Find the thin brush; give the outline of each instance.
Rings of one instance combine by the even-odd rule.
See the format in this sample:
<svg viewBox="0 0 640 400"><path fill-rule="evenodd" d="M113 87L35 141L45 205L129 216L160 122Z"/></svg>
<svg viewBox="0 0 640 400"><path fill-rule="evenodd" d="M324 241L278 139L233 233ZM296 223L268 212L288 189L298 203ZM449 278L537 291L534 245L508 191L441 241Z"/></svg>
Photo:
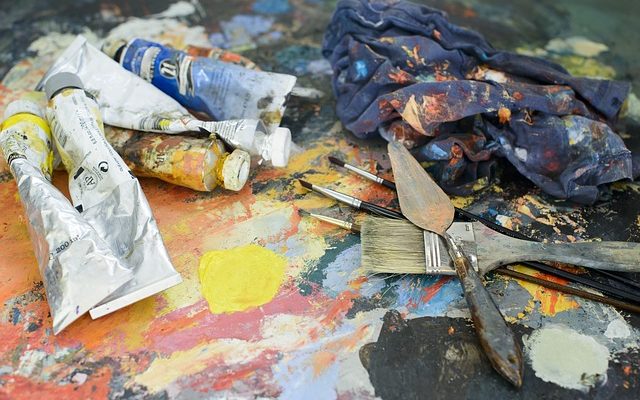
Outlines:
<svg viewBox="0 0 640 400"><path fill-rule="evenodd" d="M313 213L299 208L298 213L302 216L308 216L322 221L342 228L350 231L354 233L360 233L361 229L359 225L357 224L335 218L327 216L320 214Z"/></svg>
<svg viewBox="0 0 640 400"><path fill-rule="evenodd" d="M586 285L608 293L615 296L615 291L610 291L611 286L603 284L595 280L567 272L540 262L529 261L522 263L528 266L541 271L561 277L568 280ZM514 238L531 241L539 241L521 233L507 228L481 216L457 207L455 209L457 218L462 218L473 221L474 220L482 223L486 226L498 232ZM395 182L393 182L349 164L335 157L329 156L329 160L334 164L341 166L371 181L381 184L389 189L396 190ZM640 283L612 272L589 269L591 273L598 274L617 281L628 287L636 289L640 289ZM640 295L635 291L630 291L623 289L618 289L636 297Z"/></svg>
<svg viewBox="0 0 640 400"><path fill-rule="evenodd" d="M423 231L415 226L404 221L379 218L367 218L361 229L362 257L362 264L365 271L369 272L406 273L421 274L425 273L426 254ZM593 281L587 280L584 286L589 286L609 295L624 300L634 302L640 302L640 297L632 293ZM572 275L565 271L550 268L550 273L557 275L558 271L562 271L562 276L578 283L582 283L581 277ZM576 276L581 281L576 281ZM549 268L546 264L542 264Z"/></svg>
<svg viewBox="0 0 640 400"><path fill-rule="evenodd" d="M640 306L615 299L612 299L572 287L566 286L550 281L504 268L500 268L496 270L496 272L503 275L529 282L558 291L577 296L605 304L624 310L636 313L640 313Z"/></svg>
<svg viewBox="0 0 640 400"><path fill-rule="evenodd" d="M396 219L404 219L404 216L400 212L388 209L363 200L358 199L349 195L316 185L310 183L299 179L300 184L307 189L320 193L328 197L344 203L357 209L365 210L379 216Z"/></svg>
<svg viewBox="0 0 640 400"><path fill-rule="evenodd" d="M333 156L329 156L328 158L330 162L334 164L345 168L367 179L380 184L392 190L396 190L395 183L392 182L377 175L364 170L347 163Z"/></svg>

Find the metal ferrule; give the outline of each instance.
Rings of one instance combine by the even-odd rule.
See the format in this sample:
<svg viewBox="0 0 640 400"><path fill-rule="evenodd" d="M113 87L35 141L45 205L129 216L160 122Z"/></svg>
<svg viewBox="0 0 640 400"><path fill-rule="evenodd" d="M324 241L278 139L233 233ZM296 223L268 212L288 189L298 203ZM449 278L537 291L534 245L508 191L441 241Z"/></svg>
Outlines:
<svg viewBox="0 0 640 400"><path fill-rule="evenodd" d="M359 209L361 207L362 201L342 193L326 188L314 185L311 186L313 190L323 194L328 197L329 197L346 204Z"/></svg>
<svg viewBox="0 0 640 400"><path fill-rule="evenodd" d="M345 163L344 166L347 169L365 178L370 180L381 184L384 180L376 175L369 172Z"/></svg>
<svg viewBox="0 0 640 400"><path fill-rule="evenodd" d="M318 214L311 213L309 214L315 218L334 225L348 230L352 230L353 226L353 224L349 222L334 218Z"/></svg>

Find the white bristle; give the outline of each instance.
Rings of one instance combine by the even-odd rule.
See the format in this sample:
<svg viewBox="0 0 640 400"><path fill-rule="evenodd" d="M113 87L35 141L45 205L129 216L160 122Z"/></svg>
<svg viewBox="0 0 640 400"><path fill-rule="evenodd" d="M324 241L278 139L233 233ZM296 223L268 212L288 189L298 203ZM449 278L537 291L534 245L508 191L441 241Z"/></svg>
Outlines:
<svg viewBox="0 0 640 400"><path fill-rule="evenodd" d="M419 274L425 274L425 248L423 231L407 221L373 217L367 217L364 221L361 232L362 260L363 269L368 272L377 273L398 273Z"/></svg>

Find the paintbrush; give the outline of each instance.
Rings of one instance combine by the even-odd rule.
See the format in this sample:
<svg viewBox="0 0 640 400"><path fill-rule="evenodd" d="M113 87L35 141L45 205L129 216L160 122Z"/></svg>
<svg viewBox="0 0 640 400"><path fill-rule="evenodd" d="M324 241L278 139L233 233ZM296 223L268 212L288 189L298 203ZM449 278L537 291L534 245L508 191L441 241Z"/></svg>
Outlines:
<svg viewBox="0 0 640 400"><path fill-rule="evenodd" d="M403 219L404 217L402 213L382 207L366 201L362 200L356 198L334 190L315 185L303 180L299 179L300 184L307 189L320 193L328 197L344 203L357 209L368 211L376 215L389 218L398 219Z"/></svg>
<svg viewBox="0 0 640 400"><path fill-rule="evenodd" d="M483 275L503 265L534 258L555 262L565 262L595 268L615 268L622 271L635 272L640 268L637 264L637 256L640 252L640 244L627 242L550 243L546 244L515 239L498 233L478 222L459 222L453 224L448 232L459 240L477 267L478 272ZM362 262L365 269L372 272L401 273L430 273L451 274L450 261L444 257L434 262L429 252L424 251L425 245L423 232L411 224L403 221L372 217L367 217L362 227ZM613 292L614 296L635 302L640 302L640 296L602 284L591 286L603 292ZM444 243L439 243L439 247L444 247ZM428 243L429 249L434 243Z"/></svg>
<svg viewBox="0 0 640 400"><path fill-rule="evenodd" d="M298 210L299 215L304 216L309 216L314 218L328 223L342 228L350 231L354 233L360 233L361 227L357 224L331 217L320 214L313 213L302 209Z"/></svg>
<svg viewBox="0 0 640 400"><path fill-rule="evenodd" d="M380 184L392 190L396 190L395 183L392 182L377 175L364 170L347 163L333 156L329 156L328 158L331 163L338 165L347 169L367 179Z"/></svg>
<svg viewBox="0 0 640 400"><path fill-rule="evenodd" d="M639 294L607 285L585 276L581 276L537 261L523 261L525 265L549 274L555 275L567 280L585 285L599 290L610 295L625 299L629 299L629 295L636 298ZM518 239L539 242L539 240L534 239L525 235L520 232L512 230L483 217L460 208L455 207L455 212L457 217L473 221L478 221L496 231L508 236ZM396 187L395 183L391 181L347 163L333 156L329 156L329 161L334 164L341 166L369 180L380 184L395 191ZM640 289L640 283L612 272L601 270L590 270L590 273L594 273L619 282L628 287L636 289Z"/></svg>
<svg viewBox="0 0 640 400"><path fill-rule="evenodd" d="M581 289L564 285L551 281L508 269L505 267L499 267L494 272L517 279L540 285L557 291L613 306L619 309L636 313L640 313L640 306L623 301L610 298ZM361 227L355 224L335 218L329 217L321 214L313 213L300 209L298 211L301 216L309 216L330 224L349 230L354 233L361 233ZM365 222L366 220L371 217L366 217ZM369 258L374 258L377 256L373 256Z"/></svg>

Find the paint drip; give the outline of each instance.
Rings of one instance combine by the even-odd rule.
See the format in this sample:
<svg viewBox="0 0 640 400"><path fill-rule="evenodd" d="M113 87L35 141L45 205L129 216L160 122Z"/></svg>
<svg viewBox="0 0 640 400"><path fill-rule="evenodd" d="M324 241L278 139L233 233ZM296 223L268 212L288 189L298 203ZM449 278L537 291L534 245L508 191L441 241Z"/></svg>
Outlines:
<svg viewBox="0 0 640 400"><path fill-rule="evenodd" d="M198 272L201 285L201 291L208 303L211 312L215 314L238 312L263 305L271 301L277 293L284 279L284 275L288 262L286 258L258 245L250 244L227 250L216 250L205 253L201 258Z"/></svg>
<svg viewBox="0 0 640 400"><path fill-rule="evenodd" d="M537 330L531 334L529 338L525 340L526 349L531 365L535 372L536 376L545 381L553 383L568 389L580 390L586 393L593 387L606 381L609 358L609 351L607 347L597 342L593 337L585 335L567 327L561 326L552 326Z"/></svg>

